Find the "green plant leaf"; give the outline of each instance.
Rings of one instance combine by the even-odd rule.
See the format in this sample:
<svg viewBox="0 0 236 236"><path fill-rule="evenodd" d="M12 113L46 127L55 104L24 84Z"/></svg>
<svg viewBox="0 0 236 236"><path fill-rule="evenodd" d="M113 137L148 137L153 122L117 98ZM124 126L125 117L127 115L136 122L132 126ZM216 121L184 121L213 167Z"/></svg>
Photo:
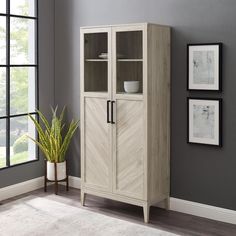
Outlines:
<svg viewBox="0 0 236 236"><path fill-rule="evenodd" d="M62 162L65 160L65 156L72 138L75 132L78 127L79 121L72 120L67 131L65 125L63 122L66 107L64 107L60 115L58 117L57 114L58 107L57 105L55 109L51 108L52 112L51 125L47 120L45 116L39 111L38 112L41 122L42 120L42 126L39 121L29 114L30 119L32 120L39 135L39 140L35 140L35 139L29 136L28 137L38 145L40 149L43 153L48 161L53 162ZM62 131L65 131L63 136Z"/></svg>

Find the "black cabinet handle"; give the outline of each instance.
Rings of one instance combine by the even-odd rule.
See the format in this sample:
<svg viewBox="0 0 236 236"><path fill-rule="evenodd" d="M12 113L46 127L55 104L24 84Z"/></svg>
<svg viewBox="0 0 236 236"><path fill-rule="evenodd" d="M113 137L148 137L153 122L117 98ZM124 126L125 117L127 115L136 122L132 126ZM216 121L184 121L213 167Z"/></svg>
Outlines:
<svg viewBox="0 0 236 236"><path fill-rule="evenodd" d="M109 112L110 114L109 109L109 103L112 101L108 100L107 101L107 123L111 123L109 119Z"/></svg>
<svg viewBox="0 0 236 236"><path fill-rule="evenodd" d="M114 115L113 114L114 112L113 105L115 102L116 101L111 101L111 124L115 124L115 123L113 119L114 119Z"/></svg>

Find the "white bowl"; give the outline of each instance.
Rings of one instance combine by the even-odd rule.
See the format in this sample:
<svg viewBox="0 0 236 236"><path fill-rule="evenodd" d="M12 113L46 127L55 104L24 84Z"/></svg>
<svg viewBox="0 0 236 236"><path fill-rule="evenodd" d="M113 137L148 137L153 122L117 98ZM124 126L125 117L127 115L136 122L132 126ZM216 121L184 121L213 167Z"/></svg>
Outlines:
<svg viewBox="0 0 236 236"><path fill-rule="evenodd" d="M106 59L108 58L108 55L106 54L101 54L100 53L99 58Z"/></svg>
<svg viewBox="0 0 236 236"><path fill-rule="evenodd" d="M137 93L139 90L139 81L124 81L124 89L126 93Z"/></svg>
<svg viewBox="0 0 236 236"><path fill-rule="evenodd" d="M103 59L107 59L108 57L108 53L101 53L98 57Z"/></svg>

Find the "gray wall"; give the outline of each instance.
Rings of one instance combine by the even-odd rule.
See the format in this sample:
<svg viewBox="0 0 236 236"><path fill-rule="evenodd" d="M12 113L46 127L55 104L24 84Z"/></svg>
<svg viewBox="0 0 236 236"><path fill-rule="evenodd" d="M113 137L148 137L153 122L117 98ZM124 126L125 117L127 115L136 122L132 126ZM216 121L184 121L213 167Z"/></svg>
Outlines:
<svg viewBox="0 0 236 236"><path fill-rule="evenodd" d="M81 1L61 1L56 0L55 3L55 49L55 104L61 108L66 105L67 109L67 113L66 113L68 120L75 119L79 119L79 50L79 32L78 15L81 13L76 11L73 7L79 8L77 4ZM71 147L67 154L70 173L69 174L73 176L79 176L80 171L79 152L80 154L79 139L79 132L76 132L75 136L72 141Z"/></svg>
<svg viewBox="0 0 236 236"><path fill-rule="evenodd" d="M236 210L236 190L235 186L236 176L236 157L235 153L236 131L236 100L235 96L236 80L236 68L235 64L236 46L236 4L235 0L159 0L121 0L117 1L105 0L56 0L56 17L55 46L56 52L55 56L56 74L56 103L62 106L68 104L68 118L79 117L79 27L89 25L111 24L137 22L151 22L169 25L173 27L172 36L172 110L171 123L172 127L171 146L171 196L188 200ZM186 43L218 42L224 42L223 60L223 93L190 93L186 91ZM198 96L223 97L223 148L186 144L186 99L188 95ZM79 146L75 139L69 154L71 158L71 175L80 176Z"/></svg>
<svg viewBox="0 0 236 236"><path fill-rule="evenodd" d="M45 114L49 114L49 104L54 105L54 0L39 0L39 19L40 17L39 26L39 63L40 67L39 74L39 89L40 93L39 95L40 99L39 102L40 110L44 112ZM18 183L42 176L44 174L43 169L43 160L41 157L39 161L14 167L0 171L0 188L10 185Z"/></svg>

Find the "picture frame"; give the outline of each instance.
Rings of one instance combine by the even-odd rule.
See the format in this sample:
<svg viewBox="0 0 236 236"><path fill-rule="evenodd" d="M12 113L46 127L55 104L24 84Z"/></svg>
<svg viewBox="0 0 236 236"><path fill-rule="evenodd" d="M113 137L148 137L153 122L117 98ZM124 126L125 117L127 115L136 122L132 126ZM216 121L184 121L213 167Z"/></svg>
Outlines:
<svg viewBox="0 0 236 236"><path fill-rule="evenodd" d="M214 91L222 91L222 43L209 43L205 44L187 44L187 90Z"/></svg>
<svg viewBox="0 0 236 236"><path fill-rule="evenodd" d="M211 98L196 98L188 97L187 100L187 138L187 142L193 144L200 144L217 146L222 147L222 99L220 98L215 99Z"/></svg>

